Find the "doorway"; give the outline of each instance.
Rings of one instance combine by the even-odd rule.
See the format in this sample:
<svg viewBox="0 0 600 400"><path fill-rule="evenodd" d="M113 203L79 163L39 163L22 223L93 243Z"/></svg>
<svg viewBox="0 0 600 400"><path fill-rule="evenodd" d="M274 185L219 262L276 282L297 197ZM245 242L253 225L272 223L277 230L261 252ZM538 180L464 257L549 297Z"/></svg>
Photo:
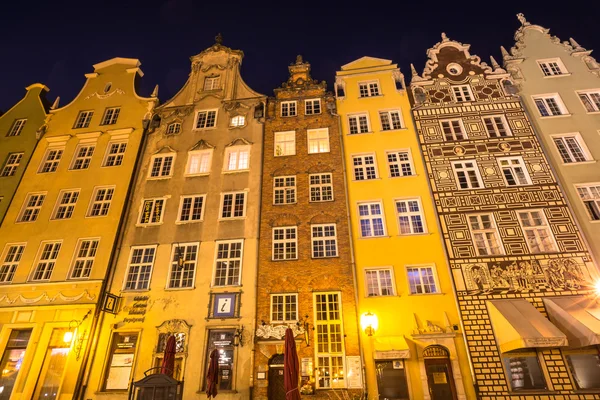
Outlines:
<svg viewBox="0 0 600 400"><path fill-rule="evenodd" d="M432 400L457 400L457 395L448 350L441 346L428 346L423 353L425 367L430 395Z"/></svg>
<svg viewBox="0 0 600 400"><path fill-rule="evenodd" d="M60 389L71 344L64 341L63 338L68 329L59 328L55 328L52 332L49 345L46 351L41 371L37 381L33 399L42 400L53 400L60 397Z"/></svg>
<svg viewBox="0 0 600 400"><path fill-rule="evenodd" d="M286 395L284 383L284 354L275 354L269 361L268 386L268 400L286 400Z"/></svg>

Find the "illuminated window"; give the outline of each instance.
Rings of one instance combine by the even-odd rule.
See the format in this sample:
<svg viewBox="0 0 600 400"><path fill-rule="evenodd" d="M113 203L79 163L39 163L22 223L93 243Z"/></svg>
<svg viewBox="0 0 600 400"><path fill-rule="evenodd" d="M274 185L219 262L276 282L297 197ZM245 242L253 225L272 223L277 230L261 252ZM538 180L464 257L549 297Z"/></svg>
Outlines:
<svg viewBox="0 0 600 400"><path fill-rule="evenodd" d="M188 158L186 168L186 175L198 175L207 174L211 171L211 166L213 150L211 149L205 150L189 151Z"/></svg>
<svg viewBox="0 0 600 400"><path fill-rule="evenodd" d="M27 347L31 336L32 329L22 329L16 330L14 329L10 331L10 335L0 362L0 381L3 388L2 396L8 399L10 398L20 372L26 352ZM30 372L26 370L25 373Z"/></svg>
<svg viewBox="0 0 600 400"><path fill-rule="evenodd" d="M211 77L205 77L203 90L207 91L212 90L220 89L220 76L213 76Z"/></svg>
<svg viewBox="0 0 600 400"><path fill-rule="evenodd" d="M548 388L539 362L538 356L535 350L529 351L524 351L520 351L508 352L503 354L503 361L510 386L513 391L528 390L544 390Z"/></svg>
<svg viewBox="0 0 600 400"><path fill-rule="evenodd" d="M240 127L245 125L245 116L238 115L231 118L230 123L230 127Z"/></svg>
<svg viewBox="0 0 600 400"><path fill-rule="evenodd" d="M330 151L329 136L329 132L328 128L322 128L318 129L307 129L308 149L308 153L311 154L322 153L326 153Z"/></svg>
<svg viewBox="0 0 600 400"><path fill-rule="evenodd" d="M215 263L214 286L236 286L241 284L242 255L243 255L243 240L233 240L229 241L216 241L217 250Z"/></svg>
<svg viewBox="0 0 600 400"><path fill-rule="evenodd" d="M140 211L140 215L138 221L138 225L153 225L162 223L164 207L167 199L161 198L154 199L142 199L142 207Z"/></svg>
<svg viewBox="0 0 600 400"><path fill-rule="evenodd" d="M316 332L316 380L317 388L342 388L346 386L345 381L344 350L344 338L342 312L340 301L340 294L336 292L330 292L326 293L313 293L315 316L314 324Z"/></svg>
<svg viewBox="0 0 600 400"><path fill-rule="evenodd" d="M274 137L275 141L274 146L274 156L280 156L295 155L295 131L288 131L286 132L276 132Z"/></svg>
<svg viewBox="0 0 600 400"><path fill-rule="evenodd" d="M542 210L537 210L533 211L518 211L518 215L521 226L530 250L533 253L537 253L556 252L557 250L551 230L545 217Z"/></svg>
<svg viewBox="0 0 600 400"><path fill-rule="evenodd" d="M249 168L250 146L232 146L227 148L226 149L225 153L224 170L229 171L248 170Z"/></svg>
<svg viewBox="0 0 600 400"><path fill-rule="evenodd" d="M108 353L108 360L102 384L102 391L114 391L118 390L125 391L129 388L130 380L136 355L136 351L139 334L138 332L113 332L111 343Z"/></svg>

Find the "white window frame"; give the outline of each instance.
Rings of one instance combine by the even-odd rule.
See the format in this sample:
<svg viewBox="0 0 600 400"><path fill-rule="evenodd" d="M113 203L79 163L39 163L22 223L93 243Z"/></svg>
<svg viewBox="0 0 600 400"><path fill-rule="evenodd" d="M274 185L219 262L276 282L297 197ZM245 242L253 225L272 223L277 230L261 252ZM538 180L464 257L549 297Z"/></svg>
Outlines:
<svg viewBox="0 0 600 400"><path fill-rule="evenodd" d="M320 387L319 381L320 381L319 375L316 375L316 389L331 389L344 388L347 386L346 377L334 383L334 378L335 374L330 373L333 369L332 357L340 359L341 365L336 366L343 371L348 371L345 367L344 320L342 302L342 292L333 291L331 292L313 292L314 335L313 339L315 352L315 370L318 370L320 366L320 358L327 358L330 370L329 376L330 382L330 386ZM317 310L317 296L326 296L327 299L330 295L337 295L337 304L336 308L339 319L330 319L332 310L327 300L325 307L327 319L319 320ZM331 327L336 326L336 332L341 339L340 347L341 351L331 351L331 337L333 336ZM323 331L321 337L326 340L323 344L319 339L319 334L321 330L321 326L328 326ZM323 345L324 350L329 351L318 351ZM327 349L324 348L325 344Z"/></svg>
<svg viewBox="0 0 600 400"><path fill-rule="evenodd" d="M91 161L95 152L96 144L95 142L91 143L82 143L77 146L74 153L69 170L81 170L88 169L91 163ZM84 148L86 149L84 155L79 154ZM78 168L77 165L78 161L81 161L81 164ZM91 155L90 152L90 147L91 149Z"/></svg>
<svg viewBox="0 0 600 400"><path fill-rule="evenodd" d="M363 98L381 96L382 94L381 90L381 86L378 80L370 80L368 81L364 81L358 82L359 94L359 98Z"/></svg>
<svg viewBox="0 0 600 400"><path fill-rule="evenodd" d="M554 117L569 116L570 114L563 101L561 97L558 93L553 93L547 94L532 95L533 104L534 108L537 112L540 118L549 118ZM554 102L560 113L555 113L555 111L552 111L551 107L548 102L548 99L553 99ZM548 115L544 115L540 109L537 102L538 100L542 101L544 105L544 109Z"/></svg>
<svg viewBox="0 0 600 400"><path fill-rule="evenodd" d="M96 256L98 253L100 245L100 237L93 237L91 238L79 238L74 251L68 276L70 280L82 280L89 279L91 275L95 260ZM91 243L96 242L96 247L93 256L89 256L91 248L90 246L87 251L85 256L80 256L81 248L82 244L86 241ZM82 261L84 265L81 272L81 276L76 277L74 276L76 265L78 261ZM88 269L88 274L84 276L84 272ZM92 262L89 268L87 266L88 262Z"/></svg>
<svg viewBox="0 0 600 400"><path fill-rule="evenodd" d="M505 116L500 114L501 115L485 115L481 117L483 125L488 137L492 138L496 138L507 137L512 136L512 132L508 123ZM498 127L498 123L497 119L499 119L503 129L504 129L505 133L506 134L502 135ZM486 119L489 119L492 125L493 131L493 136L490 132Z"/></svg>
<svg viewBox="0 0 600 400"><path fill-rule="evenodd" d="M322 113L321 101L320 97L315 99L307 99L304 101L305 107L305 115L317 115ZM318 112L315 112L316 107L317 108L318 108ZM317 107L314 106L318 104L318 106Z"/></svg>
<svg viewBox="0 0 600 400"><path fill-rule="evenodd" d="M378 112L380 121L381 131L385 132L390 131L405 129L406 127L403 120L402 111L399 109L391 109L387 110L381 110ZM400 125L399 127L396 127L394 121L393 114L397 114L398 121ZM387 118L387 124L389 125L389 129L385 129L384 116Z"/></svg>
<svg viewBox="0 0 600 400"><path fill-rule="evenodd" d="M189 151L188 154L185 171L185 176L201 176L210 174L211 170L213 153L213 149L204 149L202 150L197 150ZM191 172L192 162L195 157L199 157L198 164L198 172ZM206 171L200 171L202 165L202 161L205 156L209 157L208 158Z"/></svg>
<svg viewBox="0 0 600 400"><path fill-rule="evenodd" d="M203 130L216 129L217 125L218 117L218 111L220 111L217 108L213 109L204 109L195 111L195 116L194 121L193 130ZM205 113L206 115L203 126L198 126L199 121L201 113ZM214 112L214 123L209 126L207 124L209 120L209 113L211 113Z"/></svg>
<svg viewBox="0 0 600 400"><path fill-rule="evenodd" d="M524 239L531 254L556 253L559 249L555 239L554 235L543 210L541 209L528 209L524 210L517 210L516 212L518 221L521 228L523 232ZM527 236L526 231L530 230L534 232L537 247L541 247L540 236L537 231L543 229L547 232L548 237L550 240L550 244L553 250L548 250L540 249L543 251L536 252L532 247ZM536 212L541 216L542 224L538 225L525 227L525 226L521 218L521 214L524 213L530 214Z"/></svg>
<svg viewBox="0 0 600 400"><path fill-rule="evenodd" d="M485 185L480 173L478 165L475 159L466 160L452 161L451 163L452 167L455 177L458 190L473 190L484 189ZM471 161L474 165L474 167L469 167L461 169L461 173L462 172L473 170L479 186L474 188L470 179L471 177L466 173L465 176L467 178L468 188L461 188L459 176L456 166L456 164L460 164L471 163Z"/></svg>
<svg viewBox="0 0 600 400"><path fill-rule="evenodd" d="M280 132L274 132L274 156L277 157L287 156L296 154L296 131L282 131ZM290 135L293 135L293 141L288 140ZM288 144L292 142L291 149L288 149ZM288 153L286 152L290 150L294 150Z"/></svg>
<svg viewBox="0 0 600 400"><path fill-rule="evenodd" d="M228 220L243 219L246 217L246 213L248 198L248 191L234 191L232 192L225 192L221 193L220 206L219 211L219 215L218 220ZM224 205L224 200L227 195L232 195L231 216L223 217ZM235 202L238 195L243 195L243 215L239 216L234 216L235 210Z"/></svg>
<svg viewBox="0 0 600 400"><path fill-rule="evenodd" d="M168 290L189 290L195 288L195 278L198 267L198 260L200 252L200 242L188 242L186 243L173 243L171 247L170 260L165 289ZM192 265L192 273L191 286L181 286L184 279L184 272ZM188 260L188 246L196 246L195 259L191 260ZM176 259L178 248L184 248L182 256L183 260L183 266L179 268L177 257ZM174 268L180 269L179 277L173 278L173 273L177 274ZM176 280L179 286L171 286L172 280Z"/></svg>
<svg viewBox="0 0 600 400"><path fill-rule="evenodd" d="M413 162L412 155L410 149L402 149L398 150L390 150L386 151L386 159L388 166L388 178L400 178L412 176L416 175L415 167ZM410 170L410 174L404 174L404 169L402 166L408 163L408 169ZM399 175L394 175L391 168L395 166L398 170ZM401 154L407 156L407 160L400 160ZM390 160L390 156L394 156L397 160L395 161Z"/></svg>
<svg viewBox="0 0 600 400"><path fill-rule="evenodd" d="M37 221L43 205L46 199L47 192L29 192L25 197L23 204L17 218L16 223L29 223ZM41 203L30 207L28 204L32 196L41 196ZM34 217L32 219L24 220L25 212L31 208L32 212L28 218ZM36 203L40 202L39 197L36 201Z"/></svg>
<svg viewBox="0 0 600 400"><path fill-rule="evenodd" d="M94 114L94 110L82 110L78 112L75 122L73 126L73 129L77 129L88 128L90 124Z"/></svg>
<svg viewBox="0 0 600 400"><path fill-rule="evenodd" d="M365 293L365 297L369 298L372 297L380 297L395 296L397 292L395 282L394 271L392 267L379 267L377 268L365 268L364 271ZM382 278L380 273L385 273L389 273L390 280L391 286L391 293L384 294L382 289ZM375 273L376 277L376 282L377 286L376 289L377 293L371 294L369 286L369 279L368 277L369 273Z"/></svg>
<svg viewBox="0 0 600 400"><path fill-rule="evenodd" d="M309 174L309 202L324 202L333 201L334 199L333 178L333 174L329 172L319 173ZM329 188L331 193L331 199L323 200L323 188ZM319 200L313 200L312 191L313 188L318 189L319 195ZM323 183L322 181L324 175L328 175L330 183ZM311 177L318 176L319 183L312 183Z"/></svg>
<svg viewBox="0 0 600 400"><path fill-rule="evenodd" d="M291 101L282 101L280 104L280 113L281 117L293 117L298 115L298 107L297 102L298 101L295 100ZM285 105L286 107L283 106Z"/></svg>
<svg viewBox="0 0 600 400"><path fill-rule="evenodd" d="M591 222L600 221L600 182L596 182L594 183L578 184L574 185L586 211ZM591 202L590 206L587 202Z"/></svg>
<svg viewBox="0 0 600 400"><path fill-rule="evenodd" d="M19 243L7 243L1 255L0 264L0 284L7 284L11 283L18 268L23 255L27 246L27 242L21 242ZM11 249L15 247L15 251L11 254Z"/></svg>
<svg viewBox="0 0 600 400"><path fill-rule="evenodd" d="M221 240L215 241L215 254L214 259L213 272L212 287L223 287L242 286L242 280L244 253L244 240L239 239L237 240ZM239 261L239 269L237 277L237 283L230 284L218 285L216 283L217 275L216 277L217 267L217 263L220 261L227 265L226 275L225 277L226 281L231 278L229 269L233 261ZM219 244L225 244L229 244L227 252L229 256L231 252L231 243L241 243L240 250L240 258L234 257L218 258L219 248Z"/></svg>
<svg viewBox="0 0 600 400"><path fill-rule="evenodd" d="M383 206L383 202L380 200L370 201L358 202L357 205L358 226L360 238L369 238L386 237L387 235L386 223L385 216L385 212ZM382 228L383 232L381 235L375 235L375 232L373 222L374 219L381 219ZM368 220L370 229L370 235L364 236L361 227L361 221ZM368 215L360 215L360 206L368 206ZM378 205L381 212L380 214L373 214L371 208L374 205Z"/></svg>
<svg viewBox="0 0 600 400"><path fill-rule="evenodd" d="M439 120L441 132L443 137L443 140L447 142L450 141L455 141L464 140L468 139L468 137L462 118L455 118L451 119ZM448 139L447 134L445 130L444 123L448 123L448 127L451 131L452 139ZM459 122L458 123L460 130L460 134L464 137L458 138L455 122Z"/></svg>
<svg viewBox="0 0 600 400"><path fill-rule="evenodd" d="M580 163L588 163L594 161L590 152L583 138L579 132L574 132L570 133L566 133L560 134L550 135L553 141L554 147L558 154L560 160L563 165L572 165ZM568 144L567 139L574 139L579 147L583 156L585 157L585 160L577 160L572 150ZM564 149L565 150L570 160L569 161L565 160L563 153L556 142L558 140L560 140Z"/></svg>
<svg viewBox="0 0 600 400"><path fill-rule="evenodd" d="M377 159L375 153L365 153L361 154L351 154L352 164L352 181L359 182L364 181L375 180L379 179L379 175L377 165ZM375 176L370 178L368 176L368 169L373 168ZM362 172L363 179L357 179L357 170ZM372 157L372 164L366 164L366 157ZM355 160L360 160L361 164L359 165L355 165Z"/></svg>
<svg viewBox="0 0 600 400"><path fill-rule="evenodd" d="M282 176L273 176L273 205L282 205L293 204L297 203L297 179L296 175L286 175ZM283 196L283 201L279 202L277 201L279 191ZM288 185L288 180L293 177L293 185ZM278 180L283 182L283 186L277 186ZM288 195L294 198L292 201L288 201Z"/></svg>
<svg viewBox="0 0 600 400"><path fill-rule="evenodd" d="M4 165L0 174L0 177L9 177L14 176L19 166L24 154L23 152L13 152L8 154Z"/></svg>
<svg viewBox="0 0 600 400"><path fill-rule="evenodd" d="M127 266L123 282L122 291L127 292L146 291L150 290L151 283L154 264L155 264L157 256L158 246L156 245L143 245L139 246L132 246L129 253L127 261ZM142 250L141 258L141 262L134 264L140 268L143 266L148 266L148 263L143 262L143 260L146 256L146 250L153 249L153 255L151 263L149 264L148 279L145 287L138 288L140 281L141 271L138 269L134 283L134 288L128 288L127 285L131 269L133 265L132 260L133 253L137 250Z"/></svg>
<svg viewBox="0 0 600 400"><path fill-rule="evenodd" d="M117 167L123 164L123 160L127 150L128 140L113 140L115 141L110 141L107 145L104 157L102 164L102 167ZM115 153L111 153L112 146L116 146L117 152ZM125 147L121 153L123 143ZM112 164L113 165L109 165L109 160ZM110 161L111 159L114 161Z"/></svg>
<svg viewBox="0 0 600 400"><path fill-rule="evenodd" d="M435 264L417 264L413 265L405 265L405 271L407 279L407 289L408 294L412 296L431 295L441 294L441 289L439 283L437 271ZM421 288L422 292L420 293L417 291L413 292L408 274L410 269L419 269L419 282L418 284ZM427 293L425 289L425 285L430 285L430 283L424 283L423 280L422 270L427 268L431 268L431 275L434 281L435 291ZM415 285L415 290L417 287Z"/></svg>
<svg viewBox="0 0 600 400"><path fill-rule="evenodd" d="M80 189L64 189L59 192L52 214L51 220L63 220L72 218L75 211L76 206L79 200L81 191ZM70 215L58 218L58 214L61 208L65 208L65 215L67 215L70 210ZM62 203L63 199L68 194L70 194L69 201L68 203ZM73 197L75 197L75 201L72 201Z"/></svg>
<svg viewBox="0 0 600 400"><path fill-rule="evenodd" d="M179 122L172 122L167 125L165 132L167 135L176 134L180 133L181 131L182 124Z"/></svg>
<svg viewBox="0 0 600 400"><path fill-rule="evenodd" d="M110 207L115 195L116 186L95 186L89 204L87 214L86 212L86 217L94 218L107 216L110 211ZM100 213L97 215L93 215L94 205L100 204ZM102 200L97 199L98 195L101 190L105 190ZM107 200L106 197L110 190L113 192L110 195L110 199ZM103 211L106 209L106 212Z"/></svg>
<svg viewBox="0 0 600 400"><path fill-rule="evenodd" d="M474 214L466 214L467 223L470 231L473 243L477 256L484 257L491 257L505 254L504 253L504 246L500 236L497 224L493 213L478 213ZM490 228L484 228L483 216L488 217L490 224ZM498 252L493 252L493 247L490 241L493 240L497 243ZM487 254L482 254L478 243L482 243ZM476 218L476 222L479 226L479 230L473 226L472 217ZM487 235L492 235L494 239L492 239ZM478 241L477 235L481 237Z"/></svg>
<svg viewBox="0 0 600 400"><path fill-rule="evenodd" d="M52 146L47 148L38 169L38 173L53 173L57 170L64 155L65 147L63 146ZM49 160L50 154L55 152L54 158L51 160ZM50 166L48 171L45 171L47 163Z"/></svg>
<svg viewBox="0 0 600 400"><path fill-rule="evenodd" d="M537 65L545 78L550 78L570 75L570 74L564 64L560 58L552 58L548 59L544 59L536 60ZM555 63L558 68L559 72L557 73L553 70L554 68L548 64Z"/></svg>
<svg viewBox="0 0 600 400"><path fill-rule="evenodd" d="M28 119L24 118L22 119L15 119L12 124L10 129L6 136L9 137L19 136L23 130L24 127Z"/></svg>
<svg viewBox="0 0 600 400"><path fill-rule="evenodd" d="M326 223L324 224L311 224L311 258L316 259L328 258L332 258L339 257L338 245L337 230L337 223ZM322 243L323 253L324 255L320 256L315 254L315 244ZM329 242L333 241L333 247L334 255L327 255L327 244L328 240ZM328 237L326 234L326 228L330 228L333 227L333 236L329 235ZM315 236L315 233L319 233L320 229L322 236Z"/></svg>
<svg viewBox="0 0 600 400"><path fill-rule="evenodd" d="M272 235L271 258L272 261L281 261L298 260L298 230L297 226L278 226L276 227L272 227ZM283 258L275 258L275 250L276 244L283 244ZM276 231L283 231L284 239L275 239ZM293 257L288 250L287 244L294 244L294 250ZM287 239L288 231L294 232L294 238L290 239Z"/></svg>
<svg viewBox="0 0 600 400"><path fill-rule="evenodd" d="M230 118L229 128L230 127L234 128L237 127L242 127L246 125L246 117L243 115L236 115Z"/></svg>
<svg viewBox="0 0 600 400"><path fill-rule="evenodd" d="M195 194L191 195L184 195L180 196L180 201L177 216L177 223L181 224L201 222L204 220L204 215L206 207L206 194ZM182 220L182 214L184 202L187 199L192 199L191 207L189 214L189 219L185 220ZM202 198L202 203L200 213L200 219L192 219L193 212L195 204L197 198Z"/></svg>
<svg viewBox="0 0 600 400"><path fill-rule="evenodd" d="M396 198L394 201L394 206L398 231L399 236L418 235L427 234L428 232L423 206L420 197L414 197L412 198ZM408 217L408 221L410 232L402 232L402 224L400 221L401 217ZM423 231L424 232L416 232L414 224L417 223L413 219L413 217L420 217L420 221ZM398 203L405 203L407 211L401 213L398 209ZM418 206L418 211L411 211L409 202L416 202Z"/></svg>
<svg viewBox="0 0 600 400"><path fill-rule="evenodd" d="M586 90L576 91L578 97L584 108L588 114L600 113L600 89L594 89L590 90ZM586 98L585 102L582 97ZM596 99L592 98L592 94L594 98Z"/></svg>
<svg viewBox="0 0 600 400"><path fill-rule="evenodd" d="M347 121L348 125L348 135L356 135L361 134L372 133L370 122L369 114L366 112L362 112L360 113L356 113L348 115ZM363 131L361 127L360 118L365 116L367 131ZM358 132L352 133L351 122L354 118Z"/></svg>
<svg viewBox="0 0 600 400"><path fill-rule="evenodd" d="M307 140L308 154L330 153L330 143L329 128L319 128L317 129L307 129ZM319 137L319 134L324 134L326 135L326 139L323 137ZM315 138L310 136L318 136Z"/></svg>
<svg viewBox="0 0 600 400"><path fill-rule="evenodd" d="M155 197L153 198L145 198L141 199L141 202L137 220L136 221L136 226L142 226L140 227L159 225L163 223L165 213L166 205L168 198L166 197ZM150 212L150 217L149 222L141 222L142 217L144 210L144 204L147 202L152 202ZM159 221L152 222L152 215L155 211L156 204L158 200L162 200L162 206Z"/></svg>
<svg viewBox="0 0 600 400"><path fill-rule="evenodd" d="M163 153L159 154L151 155L149 164L148 169L147 180L153 180L168 179L173 176L175 163L176 159L176 153ZM154 170L155 162L160 159L161 160L158 169L158 174L153 176ZM165 167L167 158L171 158L169 169L167 174L164 174Z"/></svg>
<svg viewBox="0 0 600 400"><path fill-rule="evenodd" d="M453 96L455 101L460 103L467 102L471 102L476 100L472 92L470 85L451 85L452 91Z"/></svg>
<svg viewBox="0 0 600 400"><path fill-rule="evenodd" d="M221 88L221 75L217 75L215 76L205 76L203 86L203 91L220 90Z"/></svg>
<svg viewBox="0 0 600 400"><path fill-rule="evenodd" d="M235 146L226 147L225 151L223 163L223 171L230 173L248 171L250 168L250 163L251 149L250 145L235 145ZM246 158L247 165L244 167L240 167L241 154L247 153ZM232 169L232 163L230 157L235 154L234 164Z"/></svg>
<svg viewBox="0 0 600 400"><path fill-rule="evenodd" d="M119 116L120 115L121 107L110 107L106 108L103 114L102 121L100 125L112 125L116 124Z"/></svg>
<svg viewBox="0 0 600 400"><path fill-rule="evenodd" d="M299 312L298 293L276 293L270 295L270 323L272 324L283 323L281 324L289 323L293 323L298 321ZM283 319L279 320L277 319L273 319L274 313L274 298L278 297L277 298L281 297L282 301L283 311L282 310ZM293 304L295 305L295 310L290 310L290 304L286 302L286 297L294 298L295 300ZM295 312L296 318L294 319L286 319L286 314L291 312Z"/></svg>
<svg viewBox="0 0 600 400"><path fill-rule="evenodd" d="M496 159L501 172L501 174L507 187L511 187L531 185L532 183L530 176L522 156L513 156L511 157L500 157ZM509 169L515 183L514 185L509 184L508 180L504 171ZM519 174L514 170L517 168L521 168L523 176L525 183L521 183L518 178ZM509 162L509 165L503 165L503 162ZM512 161L517 161L519 164L513 164Z"/></svg>
<svg viewBox="0 0 600 400"><path fill-rule="evenodd" d="M28 280L33 282L42 281L49 281L51 278L57 263L58 258L62 249L63 240L48 240L41 242L31 271ZM52 249L52 253L56 252L55 258L47 258L43 260L42 259L43 254L45 246L49 244L53 246ZM41 270L42 278L34 279L42 263L46 263L47 265ZM58 250L55 250L57 244L58 246ZM52 264L50 267L48 264Z"/></svg>

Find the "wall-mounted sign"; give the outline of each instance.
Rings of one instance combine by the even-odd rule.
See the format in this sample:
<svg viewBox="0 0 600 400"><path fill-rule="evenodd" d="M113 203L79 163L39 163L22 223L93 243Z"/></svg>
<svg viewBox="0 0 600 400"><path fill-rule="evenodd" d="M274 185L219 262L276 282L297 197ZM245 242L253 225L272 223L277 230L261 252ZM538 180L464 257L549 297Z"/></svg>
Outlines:
<svg viewBox="0 0 600 400"><path fill-rule="evenodd" d="M104 296L101 309L106 312L113 314L117 314L118 310L118 306L120 298L119 296L106 292Z"/></svg>
<svg viewBox="0 0 600 400"><path fill-rule="evenodd" d="M348 388L362 388L363 386L361 358L360 356L346 356L346 368L347 372L346 375Z"/></svg>
<svg viewBox="0 0 600 400"><path fill-rule="evenodd" d="M214 294L213 305L213 318L231 318L235 316L236 306L236 301L237 297L235 293L221 293L217 294Z"/></svg>

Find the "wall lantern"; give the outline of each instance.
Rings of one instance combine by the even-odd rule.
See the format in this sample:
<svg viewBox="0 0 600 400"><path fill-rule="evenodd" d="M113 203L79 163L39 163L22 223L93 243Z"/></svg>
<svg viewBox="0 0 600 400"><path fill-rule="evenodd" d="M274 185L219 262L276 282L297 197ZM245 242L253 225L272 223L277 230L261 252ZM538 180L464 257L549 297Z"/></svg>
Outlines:
<svg viewBox="0 0 600 400"><path fill-rule="evenodd" d="M87 330L84 330L83 334L77 337L77 331L80 326L87 318L91 312L91 310L89 310L82 319L81 321L75 320L71 320L69 323L69 329L64 333L63 337L63 341L67 344L71 345L74 352L75 352L77 361L79 360L84 340L87 340L86 336Z"/></svg>
<svg viewBox="0 0 600 400"><path fill-rule="evenodd" d="M364 331L368 336L372 336L374 333L378 328L378 319L376 315L370 312L368 312L361 315L361 326Z"/></svg>
<svg viewBox="0 0 600 400"><path fill-rule="evenodd" d="M595 291L597 296L600 296L600 280L597 280L595 284L594 285Z"/></svg>

